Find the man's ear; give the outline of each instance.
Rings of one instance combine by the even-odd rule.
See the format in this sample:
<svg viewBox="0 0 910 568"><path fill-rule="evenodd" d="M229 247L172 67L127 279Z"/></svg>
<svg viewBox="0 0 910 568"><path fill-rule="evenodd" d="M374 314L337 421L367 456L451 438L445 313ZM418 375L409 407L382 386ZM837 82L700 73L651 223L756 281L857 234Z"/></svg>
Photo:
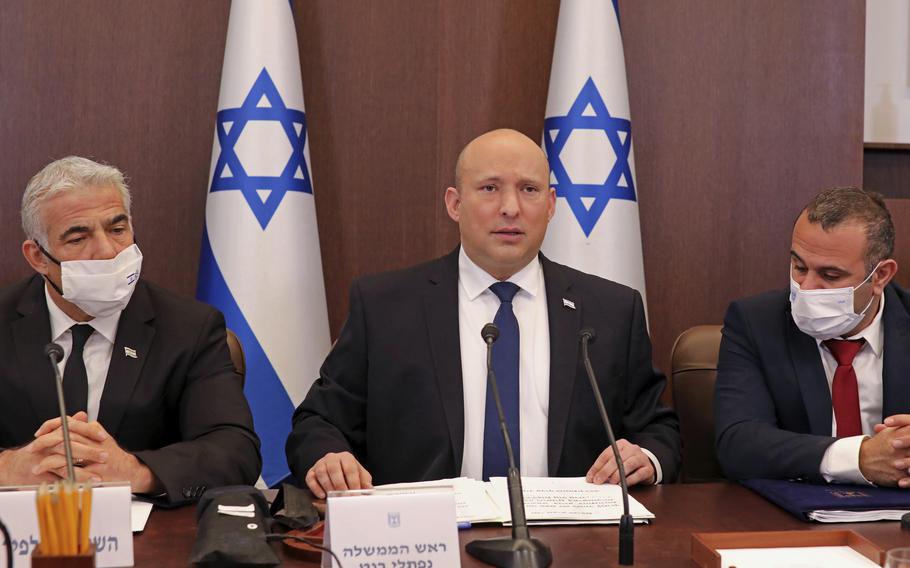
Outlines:
<svg viewBox="0 0 910 568"><path fill-rule="evenodd" d="M454 222L459 222L460 218L460 208L461 200L459 190L454 187L448 187L445 192L444 199L448 215Z"/></svg>
<svg viewBox="0 0 910 568"><path fill-rule="evenodd" d="M46 255L41 251L36 241L31 239L23 241L21 248L23 255L30 266L37 272L41 274L48 274L48 262L50 262Z"/></svg>
<svg viewBox="0 0 910 568"><path fill-rule="evenodd" d="M872 277L872 281L874 292L877 294L881 294L887 285L897 273L898 267L896 260L892 259L886 259L879 264Z"/></svg>
<svg viewBox="0 0 910 568"><path fill-rule="evenodd" d="M552 219L555 213L556 202L557 198L556 195L556 190L553 186L549 187L548 202L548 221Z"/></svg>

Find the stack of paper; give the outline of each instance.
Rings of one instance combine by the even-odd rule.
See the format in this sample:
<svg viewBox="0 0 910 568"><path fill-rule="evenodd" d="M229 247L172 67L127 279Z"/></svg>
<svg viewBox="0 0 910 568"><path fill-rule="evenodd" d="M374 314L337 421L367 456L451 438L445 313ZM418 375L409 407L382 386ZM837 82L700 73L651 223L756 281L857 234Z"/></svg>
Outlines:
<svg viewBox="0 0 910 568"><path fill-rule="evenodd" d="M876 521L899 521L903 515L908 513L908 510L877 510L859 511L837 510L816 510L808 513L808 518L819 522L832 523L842 522L846 523Z"/></svg>
<svg viewBox="0 0 910 568"><path fill-rule="evenodd" d="M595 485L586 482L584 478L546 478L522 477L522 484L526 516L529 524L617 524L623 512L621 489L615 485ZM483 523L487 522L509 524L511 520L506 478L493 478L489 483L467 478L457 478L424 482L387 485L376 488L383 490L405 490L429 487L451 486L455 494L457 522ZM630 511L636 522L647 522L655 516L630 495L629 501Z"/></svg>
<svg viewBox="0 0 910 568"><path fill-rule="evenodd" d="M621 488L617 485L597 485L586 482L585 478L546 478L522 477L522 492L524 496L526 518L530 524L617 524L623 512ZM506 478L491 478L489 491L498 508L503 512L504 523L511 521ZM629 500L630 513L637 522L646 522L655 516L630 495Z"/></svg>

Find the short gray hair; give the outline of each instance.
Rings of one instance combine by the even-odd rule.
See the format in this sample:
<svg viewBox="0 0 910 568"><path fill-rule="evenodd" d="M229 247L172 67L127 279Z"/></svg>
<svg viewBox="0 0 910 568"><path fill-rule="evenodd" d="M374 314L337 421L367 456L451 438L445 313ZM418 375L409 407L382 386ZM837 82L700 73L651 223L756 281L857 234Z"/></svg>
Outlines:
<svg viewBox="0 0 910 568"><path fill-rule="evenodd" d="M21 221L26 238L35 239L43 248L48 249L47 229L40 214L40 209L44 201L58 194L77 189L106 188L113 187L120 192L126 213L130 216L131 195L122 172L113 166L99 163L83 157L69 156L50 163L31 178L25 190L21 205Z"/></svg>
<svg viewBox="0 0 910 568"><path fill-rule="evenodd" d="M895 237L895 229L882 195L855 187L837 187L825 191L817 195L804 209L810 223L821 224L822 229L827 231L847 221L859 221L865 225L866 245L865 260L867 272L871 272L878 263L893 256Z"/></svg>

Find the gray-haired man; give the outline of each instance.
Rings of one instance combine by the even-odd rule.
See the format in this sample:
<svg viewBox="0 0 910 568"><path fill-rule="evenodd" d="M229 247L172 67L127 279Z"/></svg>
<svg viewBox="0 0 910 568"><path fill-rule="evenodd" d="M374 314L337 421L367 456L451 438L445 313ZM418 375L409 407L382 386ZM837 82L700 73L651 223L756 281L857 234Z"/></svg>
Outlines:
<svg viewBox="0 0 910 568"><path fill-rule="evenodd" d="M53 374L43 346L52 341L62 345L65 358L60 362L78 480L127 480L134 492L160 496L173 503L197 499L207 487L255 482L261 465L258 439L252 428L251 415L226 344L222 314L198 301L180 298L140 278L142 257L133 237L129 191L119 170L84 158L68 157L49 164L29 182L22 200L23 256L37 274L0 292L0 376L0 485L49 482L66 474Z"/></svg>

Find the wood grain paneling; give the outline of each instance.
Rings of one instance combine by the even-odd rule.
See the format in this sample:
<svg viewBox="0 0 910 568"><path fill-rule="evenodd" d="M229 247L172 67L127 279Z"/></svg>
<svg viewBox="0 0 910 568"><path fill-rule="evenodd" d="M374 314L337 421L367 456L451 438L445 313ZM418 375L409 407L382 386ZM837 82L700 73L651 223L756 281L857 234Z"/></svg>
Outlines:
<svg viewBox="0 0 910 568"><path fill-rule="evenodd" d="M894 280L903 287L910 287L910 199L885 199L895 227L895 246L894 257L898 264L898 271Z"/></svg>
<svg viewBox="0 0 910 568"><path fill-rule="evenodd" d="M665 368L673 338L689 325L719 322L727 303L735 297L784 284L790 225L801 205L816 191L831 186L862 182L863 1L686 1L621 2L632 111L651 326L657 362ZM416 263L448 251L457 243L457 227L447 218L441 200L459 150L472 136L505 125L540 139L558 9L558 0L308 1L294 1L310 134L312 168L333 336L347 313L347 287L354 276ZM18 201L29 177L52 158L78 153L111 162L129 174L135 194L135 216L149 277L181 293L193 295L229 4L219 0L69 0L8 0L0 8L0 285L28 273L19 253Z"/></svg>
<svg viewBox="0 0 910 568"><path fill-rule="evenodd" d="M134 196L135 227L145 256L144 269L148 277L184 294L194 294L211 149L229 5L219 1L185 2L178 0L148 2L107 0L61 1L9 1L0 7L0 181L0 282L5 284L30 272L18 250L23 237L18 220L18 204L28 179L49 161L70 154L84 155L116 165L129 176Z"/></svg>
<svg viewBox="0 0 910 568"><path fill-rule="evenodd" d="M886 198L903 199L910 199L910 149L896 145L881 147L871 147L866 143L863 158L863 164L864 188L882 193Z"/></svg>
<svg viewBox="0 0 910 568"><path fill-rule="evenodd" d="M735 298L773 288L785 288L791 226L802 206L818 191L834 185L861 184L862 176L864 4L861 0L835 3L818 0L799 2L765 2L692 0L685 2L622 2L621 13L629 81L651 329L658 364L666 368L671 345L680 332L696 324L721 323L727 304Z"/></svg>
<svg viewBox="0 0 910 568"><path fill-rule="evenodd" d="M310 126L314 181L332 330L336 333L346 314L348 283L358 275L410 265L449 252L458 242L457 226L446 215L442 200L444 188L451 184L455 158L466 142L486 130L507 125L538 139L541 133L558 3L552 0L533 2L402 2L299 3L298 23L305 93Z"/></svg>

